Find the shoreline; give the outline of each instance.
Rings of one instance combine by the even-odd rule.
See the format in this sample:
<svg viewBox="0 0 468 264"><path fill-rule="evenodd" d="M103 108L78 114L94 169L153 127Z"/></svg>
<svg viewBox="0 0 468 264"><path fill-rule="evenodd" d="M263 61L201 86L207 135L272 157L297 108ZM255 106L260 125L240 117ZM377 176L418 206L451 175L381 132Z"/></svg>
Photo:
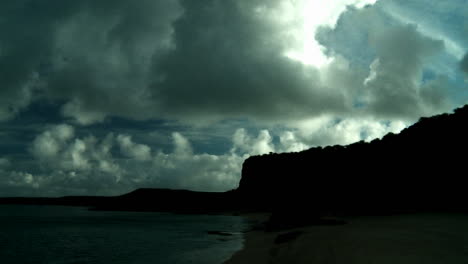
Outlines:
<svg viewBox="0 0 468 264"><path fill-rule="evenodd" d="M244 237L244 247L223 264L254 263L258 264L267 263L349 263L423 263L427 264L440 263L463 263L468 262L468 214L412 214L408 215L347 218L348 223L343 225L321 225L309 226L274 232L268 232L261 230L254 230L246 233Z"/></svg>

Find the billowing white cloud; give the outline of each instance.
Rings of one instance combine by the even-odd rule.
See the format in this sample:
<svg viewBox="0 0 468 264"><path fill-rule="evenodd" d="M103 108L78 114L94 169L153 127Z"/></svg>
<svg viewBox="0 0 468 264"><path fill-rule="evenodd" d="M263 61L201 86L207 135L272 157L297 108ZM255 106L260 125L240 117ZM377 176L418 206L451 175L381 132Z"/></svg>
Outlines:
<svg viewBox="0 0 468 264"><path fill-rule="evenodd" d="M47 179L51 181L61 180L66 181L82 182L83 184L93 176L97 177L101 174L109 174L109 178L118 181L123 172L112 156L111 150L115 140L113 134L108 134L104 139L99 140L93 136L89 136L82 138L75 137L73 127L66 124L53 126L36 137L32 144L31 149L32 154L36 158L45 174L50 174Z"/></svg>
<svg viewBox="0 0 468 264"><path fill-rule="evenodd" d="M74 136L74 128L68 125L64 124L62 125L58 125L44 132L35 139L32 146L32 151L35 156L41 159L52 158L58 155L64 146L64 144Z"/></svg>
<svg viewBox="0 0 468 264"><path fill-rule="evenodd" d="M296 145L298 143L308 146L325 146L338 144L343 145L354 143L358 141L370 141L376 138L380 138L389 133L398 133L409 125L402 121L381 121L370 118L352 118L338 119L332 116L323 116L321 117L302 121L291 125L297 128L290 133L293 133ZM290 145L294 142L289 141L288 145Z"/></svg>
<svg viewBox="0 0 468 264"><path fill-rule="evenodd" d="M285 131L280 135L280 139L281 149L284 152L297 152L305 150L309 148L310 148L310 146L301 141L295 133L291 131Z"/></svg>
<svg viewBox="0 0 468 264"><path fill-rule="evenodd" d="M172 135L174 143L174 153L180 155L180 156L191 155L193 154L193 151L189 141L183 136L179 133L178 132L174 132Z"/></svg>
<svg viewBox="0 0 468 264"><path fill-rule="evenodd" d="M267 154L276 150L272 142L272 138L268 130L261 130L257 138L253 138L247 133L245 129L237 129L233 137L233 147L232 152L236 152L247 153L251 155L256 155Z"/></svg>
<svg viewBox="0 0 468 264"><path fill-rule="evenodd" d="M121 152L128 157L133 158L144 161L145 160L149 160L151 157L151 148L143 144L137 144L133 142L131 137L127 135L120 135L118 136L117 137L117 142L119 143Z"/></svg>
<svg viewBox="0 0 468 264"><path fill-rule="evenodd" d="M438 67L434 67L435 61L445 61L447 51L443 40L438 39L437 36L428 36L422 33L417 24L408 24L397 21L385 11L382 7L384 1L379 1L376 5L370 8L360 10L350 9L338 21L336 28L322 28L317 36L321 44L327 47L328 53L337 56L343 56L353 67L348 72L356 72L356 77L361 74L363 67L368 67L368 73L360 85L353 83L350 90L354 92L348 97L353 98L356 107L351 115L355 117L370 116L384 120L389 119L414 122L419 117L432 115L452 110L456 98L448 92L448 87L456 85L447 81L459 70L455 66L448 70L439 71ZM455 90L462 87L451 87Z"/></svg>
<svg viewBox="0 0 468 264"><path fill-rule="evenodd" d="M0 185L0 189L9 188L18 194L35 195L112 194L116 195L141 187L168 188L178 188L209 191L225 191L236 187L239 181L241 165L247 156L243 154L228 153L219 155L213 155L205 153L194 153L190 141L180 133L176 132L172 133L173 145L173 151L168 153L152 148L147 145L134 142L130 135L119 135L115 136L111 133L101 139L91 135L81 138L76 136L73 127L65 124L50 127L38 135L31 144L31 153L35 160L21 171L12 170L14 166L9 166L9 160L5 158L0 159L0 177L5 180Z"/></svg>

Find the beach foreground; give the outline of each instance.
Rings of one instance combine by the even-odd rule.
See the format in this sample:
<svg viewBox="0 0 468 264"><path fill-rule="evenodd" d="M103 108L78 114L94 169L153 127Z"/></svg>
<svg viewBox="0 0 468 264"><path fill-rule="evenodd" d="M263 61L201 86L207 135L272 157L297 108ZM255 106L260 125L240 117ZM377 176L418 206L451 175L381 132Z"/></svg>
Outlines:
<svg viewBox="0 0 468 264"><path fill-rule="evenodd" d="M341 225L317 225L275 232L267 232L260 230L253 231L246 233L244 249L236 253L226 264L249 263L311 263L315 264L328 263L362 263L423 263L427 264L438 263L468 263L468 215L452 214L417 214L411 215L346 218L347 224Z"/></svg>

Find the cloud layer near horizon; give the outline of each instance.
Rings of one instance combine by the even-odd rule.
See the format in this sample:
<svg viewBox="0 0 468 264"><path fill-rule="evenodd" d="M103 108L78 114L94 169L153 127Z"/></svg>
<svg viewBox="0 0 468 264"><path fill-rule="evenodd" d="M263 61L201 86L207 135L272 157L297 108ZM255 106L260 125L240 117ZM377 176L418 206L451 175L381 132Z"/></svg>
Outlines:
<svg viewBox="0 0 468 264"><path fill-rule="evenodd" d="M136 4L128 0L106 1L83 0L68 2L55 0L39 1L18 0L0 3L0 120L7 129L36 104L52 105L59 113L60 121L37 124L32 120L30 134L22 144L24 154L0 153L0 176L8 183L0 186L1 191L15 193L12 186L23 186L25 190L46 189L53 193L95 193L103 189L115 192L139 186L190 188L200 190L225 190L236 186L242 161L246 156L276 151L298 151L312 146L349 143L380 137L389 132L397 132L421 117L449 111L467 101L466 81L468 73L466 46L468 42L467 7L462 0L445 1L399 0L360 1L351 0L332 1L320 10L306 9L307 0L198 0L142 0ZM171 131L174 150L163 152L158 144L135 142L136 134L114 131L113 117L150 124L160 120L177 123L184 129ZM195 139L186 136L203 126L210 126L223 139L224 153L212 154L191 144ZM308 34L316 34L313 44L329 62L321 65L308 65L286 56L290 50L301 52ZM313 25L314 30L304 29L305 18L324 15L322 24ZM96 123L110 128L95 130ZM86 136L76 132L82 128L88 131ZM11 131L0 131L7 138ZM34 156L34 162L23 163Z"/></svg>
<svg viewBox="0 0 468 264"><path fill-rule="evenodd" d="M62 124L49 127L35 137L28 147L32 160L24 161L19 160L11 161L6 158L0 158L0 177L4 180L0 186L1 196L32 196L89 195L116 195L143 187L183 189L203 191L226 191L237 187L240 179L242 162L251 155L259 155L275 152L295 152L304 150L314 145L328 145L332 142L348 144L361 139L356 136L365 133L367 141L390 132L399 132L403 127L396 124L379 124L374 122L359 120L346 120L336 125L330 125L332 120L325 119L316 124L308 124L307 129L295 131L285 131L278 135L273 135L267 130L261 130L256 137L244 129L237 129L230 140L230 150L224 154L195 153L190 141L179 132L172 132L172 150L166 152L134 141L130 135L109 133L102 137L97 137L91 134L81 137L77 135L73 126L66 124ZM279 141L273 142L273 136L279 137Z"/></svg>

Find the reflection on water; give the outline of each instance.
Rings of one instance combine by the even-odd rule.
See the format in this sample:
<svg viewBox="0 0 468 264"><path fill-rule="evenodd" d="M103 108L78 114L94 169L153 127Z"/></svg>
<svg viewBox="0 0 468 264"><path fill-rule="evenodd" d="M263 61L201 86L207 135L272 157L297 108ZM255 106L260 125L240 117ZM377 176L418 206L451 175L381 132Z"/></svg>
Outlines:
<svg viewBox="0 0 468 264"><path fill-rule="evenodd" d="M242 235L235 235L222 239L218 236L206 234L206 230L216 230L232 232L238 232L246 229L247 224L243 218L232 216L176 215L157 213L125 212L99 212L89 211L85 208L44 206L34 206L0 205L0 263L6 264L13 263L55 264L84 263L156 263L161 264L168 263L185 263L216 264L221 263L242 247Z"/></svg>

